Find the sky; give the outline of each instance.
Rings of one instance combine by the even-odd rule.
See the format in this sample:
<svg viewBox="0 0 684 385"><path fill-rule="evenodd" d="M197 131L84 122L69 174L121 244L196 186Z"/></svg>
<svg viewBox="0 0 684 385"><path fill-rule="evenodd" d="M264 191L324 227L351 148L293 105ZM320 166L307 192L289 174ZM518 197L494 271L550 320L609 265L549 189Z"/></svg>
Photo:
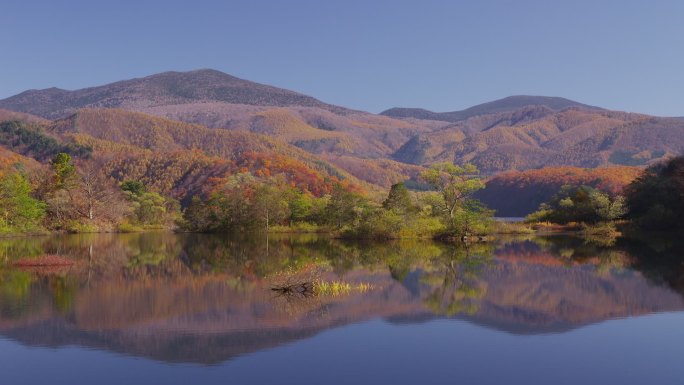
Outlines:
<svg viewBox="0 0 684 385"><path fill-rule="evenodd" d="M606 108L665 116L684 116L684 1L538 0L403 1L369 0L249 0L197 1L4 0L0 1L0 99L31 89L51 88L78 89L170 70L215 69L249 80L294 90L330 103L377 113L391 107L420 107L436 111L458 110L483 102L518 94L559 96Z"/></svg>

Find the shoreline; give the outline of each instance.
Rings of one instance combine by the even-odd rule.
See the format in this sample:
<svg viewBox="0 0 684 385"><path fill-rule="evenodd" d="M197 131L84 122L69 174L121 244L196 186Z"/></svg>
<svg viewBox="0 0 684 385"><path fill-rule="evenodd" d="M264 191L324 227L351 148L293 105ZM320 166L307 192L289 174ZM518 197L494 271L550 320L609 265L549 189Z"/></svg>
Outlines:
<svg viewBox="0 0 684 385"><path fill-rule="evenodd" d="M619 237L630 238L630 234L634 234L635 229L621 227L614 235L608 235L601 233L586 233L587 229L578 224L563 225L551 224L525 224L521 222L497 222L496 229L490 233L482 234L470 234L465 242L472 243L493 241L502 236L538 236L542 237L562 235L571 236L583 236L588 235L608 239ZM261 232L266 235L322 235L341 240L379 242L405 240L429 240L450 243L459 241L463 243L462 236L445 233L422 236L404 236L375 238L371 237L360 237L345 235L344 231L321 228L301 228L285 226L279 226L268 231L258 230L250 230L246 232L256 234ZM200 232L183 230L177 227L173 228L161 228L137 229L133 231L122 231L114 229L97 231L74 232L61 230L28 232L24 233L0 233L0 239L23 238L64 235L103 234L127 234L165 232L180 234L221 234L221 232ZM640 231L641 233L656 234L669 234L671 233Z"/></svg>

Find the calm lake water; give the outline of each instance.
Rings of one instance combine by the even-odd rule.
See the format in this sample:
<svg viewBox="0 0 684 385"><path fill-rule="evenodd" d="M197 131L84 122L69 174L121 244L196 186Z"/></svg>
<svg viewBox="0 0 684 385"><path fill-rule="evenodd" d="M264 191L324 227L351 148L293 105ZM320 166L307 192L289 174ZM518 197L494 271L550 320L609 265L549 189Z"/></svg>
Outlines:
<svg viewBox="0 0 684 385"><path fill-rule="evenodd" d="M620 241L610 246L567 237L503 239L491 244L456 247L431 242L347 243L320 236L237 237L157 233L140 234L59 236L0 240L0 384L558 384L684 384L684 267L679 240ZM348 282L352 289L315 295L277 292L270 288L313 280ZM73 259L74 265L61 267L17 267L17 261L52 253Z"/></svg>

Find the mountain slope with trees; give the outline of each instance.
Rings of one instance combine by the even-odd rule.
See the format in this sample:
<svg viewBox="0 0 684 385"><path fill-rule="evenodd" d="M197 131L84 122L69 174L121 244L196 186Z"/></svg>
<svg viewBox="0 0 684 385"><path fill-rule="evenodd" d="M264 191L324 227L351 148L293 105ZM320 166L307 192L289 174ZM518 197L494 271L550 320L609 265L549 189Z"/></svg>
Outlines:
<svg viewBox="0 0 684 385"><path fill-rule="evenodd" d="M347 180L353 184L360 186L365 184L342 170L304 151L266 136L235 131L210 129L205 127L122 110L104 109L85 109L65 119L58 120L50 124L48 130L83 146L92 148L97 157L107 158L111 168L118 165L119 169L109 171L114 174L124 174L128 177L142 178L167 193L182 186L183 193L190 191L197 191L208 178L214 178L241 171L267 175L284 174L290 182L315 194L329 192L334 181ZM194 174L198 179L195 183L180 180L189 178Z"/></svg>
<svg viewBox="0 0 684 385"><path fill-rule="evenodd" d="M324 103L314 98L291 91L243 80L214 70L199 70L186 72L167 72L142 78L123 81L101 86L72 91L55 89L31 90L0 101L0 107L32 114L48 119L65 119L83 109L120 109L139 112L207 127L249 132L271 136L317 155L328 155L328 159L344 156L348 165L352 157L357 161L366 160L377 168L383 163L379 159L386 159L414 134L428 131L429 127L422 123L418 124L345 108ZM389 186L394 180L387 184L384 178L373 178L367 173L359 176L369 182ZM400 179L405 179L408 175L402 174Z"/></svg>
<svg viewBox="0 0 684 385"><path fill-rule="evenodd" d="M186 72L170 72L73 91L55 89L31 90L0 101L0 107L51 119L63 119L85 108L117 108L215 128L256 133L270 136L322 157L342 168L366 162L373 169L381 168L389 159L422 167L441 162L472 163L485 174L553 166L597 167L607 165L645 166L684 152L684 121L676 118L664 118L606 110L563 98L519 95L481 104L461 111L436 114L426 110L390 110L378 115L328 104L299 93L245 80L214 70L198 70ZM398 180L379 177L372 173L358 173L359 166L346 168L365 181L387 187ZM415 177L416 171L399 171L400 180ZM407 168L394 164L393 171Z"/></svg>
<svg viewBox="0 0 684 385"><path fill-rule="evenodd" d="M646 115L609 111L588 110L573 108L557 111L541 106L530 106L515 111L474 117L414 137L403 145L394 155L395 160L417 164L431 164L436 162L449 161L459 164L471 162L488 175L503 171L533 169L549 166L595 167L609 165L644 166L684 152L684 122L671 118L659 118Z"/></svg>
<svg viewBox="0 0 684 385"><path fill-rule="evenodd" d="M120 225L124 229L136 229L140 226L171 226L179 212L177 201L186 206L193 197L208 197L238 175L249 175L257 185L275 179L287 189L304 196L321 197L339 189L359 193L378 188L363 182L331 164L298 148L265 136L251 133L213 129L122 110L102 109L81 110L67 118L48 123L34 123L15 121L0 122L0 158L0 217L0 232L27 232L54 229L80 232L110 230Z"/></svg>
<svg viewBox="0 0 684 385"><path fill-rule="evenodd" d="M643 172L642 168L626 166L615 166L590 169L571 167L550 167L534 170L504 172L490 178L486 183L486 188L477 192L476 197L489 207L496 210L496 216L509 217L520 217L525 216L537 210L542 203L547 202L564 186L585 186L595 188L614 196L623 194L625 188Z"/></svg>

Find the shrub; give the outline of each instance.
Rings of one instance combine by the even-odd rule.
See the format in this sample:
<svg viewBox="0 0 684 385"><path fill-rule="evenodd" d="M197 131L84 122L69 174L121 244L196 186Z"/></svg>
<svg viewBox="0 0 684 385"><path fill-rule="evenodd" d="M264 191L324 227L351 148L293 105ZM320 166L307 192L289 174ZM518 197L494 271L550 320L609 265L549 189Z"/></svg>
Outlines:
<svg viewBox="0 0 684 385"><path fill-rule="evenodd" d="M142 232L143 228L139 226L132 224L128 222L124 222L120 224L119 224L117 228L117 231L123 233L127 233Z"/></svg>

